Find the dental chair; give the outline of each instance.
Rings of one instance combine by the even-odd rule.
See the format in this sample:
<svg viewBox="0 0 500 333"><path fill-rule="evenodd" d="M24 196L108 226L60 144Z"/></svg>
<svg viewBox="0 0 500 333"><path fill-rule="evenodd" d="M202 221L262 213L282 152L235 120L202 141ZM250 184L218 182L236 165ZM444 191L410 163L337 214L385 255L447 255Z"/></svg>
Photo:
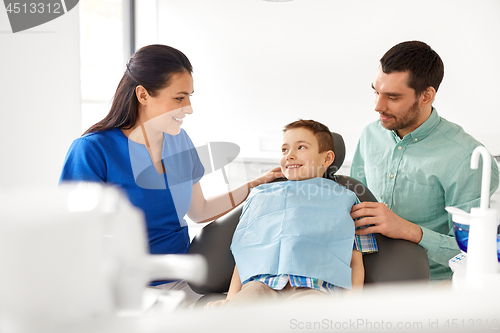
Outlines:
<svg viewBox="0 0 500 333"><path fill-rule="evenodd" d="M229 287L235 263L230 248L233 234L239 221L243 205L241 204L229 213L205 226L192 240L188 253L202 255L208 262L208 276L205 284L188 283L196 293L206 295L198 301L197 306L202 306L211 300L223 299ZM365 271L365 285L378 283L422 281L429 281L430 271L428 258L424 249L418 245L409 241L389 238L380 234L375 234L379 252L363 255L363 260ZM335 181L339 184L356 193L360 201L377 202L376 198L364 184L351 177L336 174L342 165L345 157L345 145L342 136L336 133L332 133L334 140L335 160L325 173L324 177ZM287 181L283 177L275 181Z"/></svg>

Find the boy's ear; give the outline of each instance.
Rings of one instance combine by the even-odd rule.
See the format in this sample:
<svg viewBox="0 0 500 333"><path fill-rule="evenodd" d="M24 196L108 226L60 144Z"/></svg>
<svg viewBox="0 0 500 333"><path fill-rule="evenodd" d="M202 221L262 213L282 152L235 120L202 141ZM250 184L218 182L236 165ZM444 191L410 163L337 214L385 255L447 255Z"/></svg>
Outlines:
<svg viewBox="0 0 500 333"><path fill-rule="evenodd" d="M332 150L330 150L326 152L323 165L324 166L327 168L332 164L335 158L335 155Z"/></svg>

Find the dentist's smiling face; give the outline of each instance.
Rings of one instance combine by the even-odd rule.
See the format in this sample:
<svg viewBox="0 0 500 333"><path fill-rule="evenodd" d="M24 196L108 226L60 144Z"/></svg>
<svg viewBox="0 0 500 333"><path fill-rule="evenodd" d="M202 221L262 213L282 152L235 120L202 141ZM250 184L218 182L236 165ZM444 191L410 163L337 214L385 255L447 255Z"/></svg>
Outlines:
<svg viewBox="0 0 500 333"><path fill-rule="evenodd" d="M282 152L282 156L280 162L282 172L287 179L292 180L304 180L316 177L322 177L327 168L330 163L326 163L326 156L328 152L319 153L319 145L316 137L311 130L304 128L294 128L285 132L283 137Z"/></svg>
<svg viewBox="0 0 500 333"><path fill-rule="evenodd" d="M145 105L141 105L140 114L141 120L145 125L148 130L161 131L172 135L176 135L180 133L180 127L186 114L190 114L193 112L191 106L190 97L193 92L193 78L187 71L180 73L176 73L172 75L170 85L157 92L155 96L148 96L148 100Z"/></svg>

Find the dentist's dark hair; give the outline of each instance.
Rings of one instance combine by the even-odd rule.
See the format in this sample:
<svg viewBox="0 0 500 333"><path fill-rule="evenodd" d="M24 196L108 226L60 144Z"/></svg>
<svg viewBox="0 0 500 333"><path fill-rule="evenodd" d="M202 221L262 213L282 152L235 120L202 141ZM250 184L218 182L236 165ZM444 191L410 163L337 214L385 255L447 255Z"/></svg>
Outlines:
<svg viewBox="0 0 500 333"><path fill-rule="evenodd" d="M444 76L444 64L440 57L430 46L423 42L419 41L405 41L394 46L384 54L380 61L383 73L389 74L393 72L409 72L407 85L415 91L417 98L429 87L433 87L437 92L440 84Z"/></svg>
<svg viewBox="0 0 500 333"><path fill-rule="evenodd" d="M151 96L156 96L159 90L169 86L173 74L187 72L192 74L192 66L189 60L181 51L166 45L155 44L141 48L134 53L127 64L125 72L119 83L115 93L110 111L103 119L89 128L83 135L88 133L100 131L113 128L130 129L136 124L138 117L138 109L139 103L135 91L136 87L139 85L143 86Z"/></svg>

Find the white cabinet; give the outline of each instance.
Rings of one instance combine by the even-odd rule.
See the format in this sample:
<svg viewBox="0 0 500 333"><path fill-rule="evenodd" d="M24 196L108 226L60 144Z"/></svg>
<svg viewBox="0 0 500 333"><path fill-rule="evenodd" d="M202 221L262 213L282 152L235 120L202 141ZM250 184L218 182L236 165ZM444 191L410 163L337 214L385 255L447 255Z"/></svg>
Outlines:
<svg viewBox="0 0 500 333"><path fill-rule="evenodd" d="M231 185L239 185L247 182L252 180L256 178L275 167L279 166L279 159L267 158L239 158L228 165L227 170L228 178Z"/></svg>

